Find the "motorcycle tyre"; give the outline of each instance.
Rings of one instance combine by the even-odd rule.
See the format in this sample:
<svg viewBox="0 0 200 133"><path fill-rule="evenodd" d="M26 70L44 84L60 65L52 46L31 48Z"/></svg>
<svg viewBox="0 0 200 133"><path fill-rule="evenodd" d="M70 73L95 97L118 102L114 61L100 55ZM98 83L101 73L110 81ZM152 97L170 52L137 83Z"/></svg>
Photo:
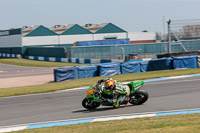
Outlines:
<svg viewBox="0 0 200 133"><path fill-rule="evenodd" d="M147 101L149 96L147 92L143 90L137 90L135 93L131 94L130 93L130 98L129 103L133 104L134 105L140 105L146 102ZM140 94L144 96L141 100L142 101L136 102L131 102L132 97L131 99L131 97L135 96L137 100L137 96L139 99L141 97Z"/></svg>
<svg viewBox="0 0 200 133"><path fill-rule="evenodd" d="M94 109L95 109L101 105L100 103L95 102L91 105L87 104L88 99L86 98L85 97L82 101L82 106L87 109L89 110Z"/></svg>

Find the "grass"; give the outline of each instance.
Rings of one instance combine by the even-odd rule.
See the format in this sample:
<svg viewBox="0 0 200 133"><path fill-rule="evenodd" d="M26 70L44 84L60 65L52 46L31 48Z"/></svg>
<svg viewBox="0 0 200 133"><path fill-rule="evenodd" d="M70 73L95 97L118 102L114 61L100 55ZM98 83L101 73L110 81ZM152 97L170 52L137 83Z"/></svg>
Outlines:
<svg viewBox="0 0 200 133"><path fill-rule="evenodd" d="M67 67L74 66L85 65L87 64L72 63L58 62L42 61L32 60L26 59L20 58L22 59L10 58L0 58L0 63L14 65L24 66L37 67Z"/></svg>
<svg viewBox="0 0 200 133"><path fill-rule="evenodd" d="M73 125L64 126L34 129L29 130L25 130L14 132L11 133L71 133L101 133L196 133L200 132L200 114L189 114L187 115L175 115L159 117L149 117L145 118L129 119L115 121L97 122L92 123L88 123Z"/></svg>
<svg viewBox="0 0 200 133"><path fill-rule="evenodd" d="M124 81L144 80L147 79L164 77L173 76L184 75L200 73L200 68L196 69L189 69L171 70L153 71L149 72L137 73L125 74L109 76L88 78L83 79L79 79L62 82L55 82L41 85L27 86L23 87L5 88L0 89L0 97L14 96L19 95L31 94L38 93L44 93L51 92L73 88L84 86L88 86L93 84L97 82L98 80L103 79L109 77L111 77L116 80L121 82Z"/></svg>
<svg viewBox="0 0 200 133"><path fill-rule="evenodd" d="M161 117L141 118L115 121L99 122L81 124L55 127L34 129L28 130L16 131L11 133L66 133L70 132L75 133L94 133L92 132L101 133L106 133L104 132L114 133L161 133L159 132L166 133L170 133L174 132L179 133L195 133L200 132L200 114L191 114L187 115L177 115ZM96 77L84 79L79 79L63 82L51 83L40 85L21 87L10 88L0 89L0 97L4 97L9 96L30 94L37 93L42 93L51 92L78 87L84 86L88 86L95 83L97 80L102 79L107 77L111 77L119 81L127 81L142 80L146 79L173 76L184 75L200 73L200 68L196 69L192 69L172 70L154 71L142 73L137 73L117 75L100 77ZM40 67L64 67L82 65L86 65L84 64L54 62L37 61L22 59L8 59L0 58L0 63L16 65Z"/></svg>

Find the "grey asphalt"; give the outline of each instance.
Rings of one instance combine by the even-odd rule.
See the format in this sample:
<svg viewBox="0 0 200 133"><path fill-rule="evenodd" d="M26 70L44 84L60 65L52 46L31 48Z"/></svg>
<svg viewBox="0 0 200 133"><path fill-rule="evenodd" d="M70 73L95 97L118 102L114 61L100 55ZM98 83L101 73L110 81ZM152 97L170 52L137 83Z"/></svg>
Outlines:
<svg viewBox="0 0 200 133"><path fill-rule="evenodd" d="M114 109L111 107L101 107L93 111L89 111L83 108L81 104L82 99L84 98L86 93L86 89L80 90L63 91L45 94L41 94L24 96L4 98L0 98L0 127L5 126L33 123L50 121L65 120L83 118L111 115L129 114L136 113L154 112L161 111L177 110L186 109L200 108L200 77L192 77L188 78L185 78L154 82L145 83L143 89L149 92L149 100L145 104L138 106L134 106L130 105L122 106L118 109Z"/></svg>
<svg viewBox="0 0 200 133"><path fill-rule="evenodd" d="M51 74L54 72L50 69L52 68L37 67L33 67L19 66L14 65L2 64L0 62L0 78L6 78L19 77L30 76L43 75L47 74Z"/></svg>

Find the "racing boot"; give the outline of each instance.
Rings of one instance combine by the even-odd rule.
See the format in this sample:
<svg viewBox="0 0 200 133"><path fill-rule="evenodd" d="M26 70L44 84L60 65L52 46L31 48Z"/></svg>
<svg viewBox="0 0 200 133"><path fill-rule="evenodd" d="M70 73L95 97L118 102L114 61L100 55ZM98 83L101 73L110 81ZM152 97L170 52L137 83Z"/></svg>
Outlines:
<svg viewBox="0 0 200 133"><path fill-rule="evenodd" d="M118 108L120 104L118 103L120 102L114 102L113 105L114 108Z"/></svg>

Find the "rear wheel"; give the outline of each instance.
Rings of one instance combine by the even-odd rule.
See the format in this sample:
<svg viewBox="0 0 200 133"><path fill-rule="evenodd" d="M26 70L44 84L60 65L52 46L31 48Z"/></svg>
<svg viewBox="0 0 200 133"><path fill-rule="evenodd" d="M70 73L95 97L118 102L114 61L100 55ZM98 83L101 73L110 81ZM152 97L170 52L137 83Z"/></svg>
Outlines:
<svg viewBox="0 0 200 133"><path fill-rule="evenodd" d="M147 92L143 90L137 90L135 93L131 94L130 93L130 98L129 103L133 104L134 105L140 105L146 102L147 101L149 96Z"/></svg>
<svg viewBox="0 0 200 133"><path fill-rule="evenodd" d="M86 98L85 97L82 101L82 106L87 109L95 109L101 105L100 103L94 102L92 103L94 104L90 104L91 100Z"/></svg>

